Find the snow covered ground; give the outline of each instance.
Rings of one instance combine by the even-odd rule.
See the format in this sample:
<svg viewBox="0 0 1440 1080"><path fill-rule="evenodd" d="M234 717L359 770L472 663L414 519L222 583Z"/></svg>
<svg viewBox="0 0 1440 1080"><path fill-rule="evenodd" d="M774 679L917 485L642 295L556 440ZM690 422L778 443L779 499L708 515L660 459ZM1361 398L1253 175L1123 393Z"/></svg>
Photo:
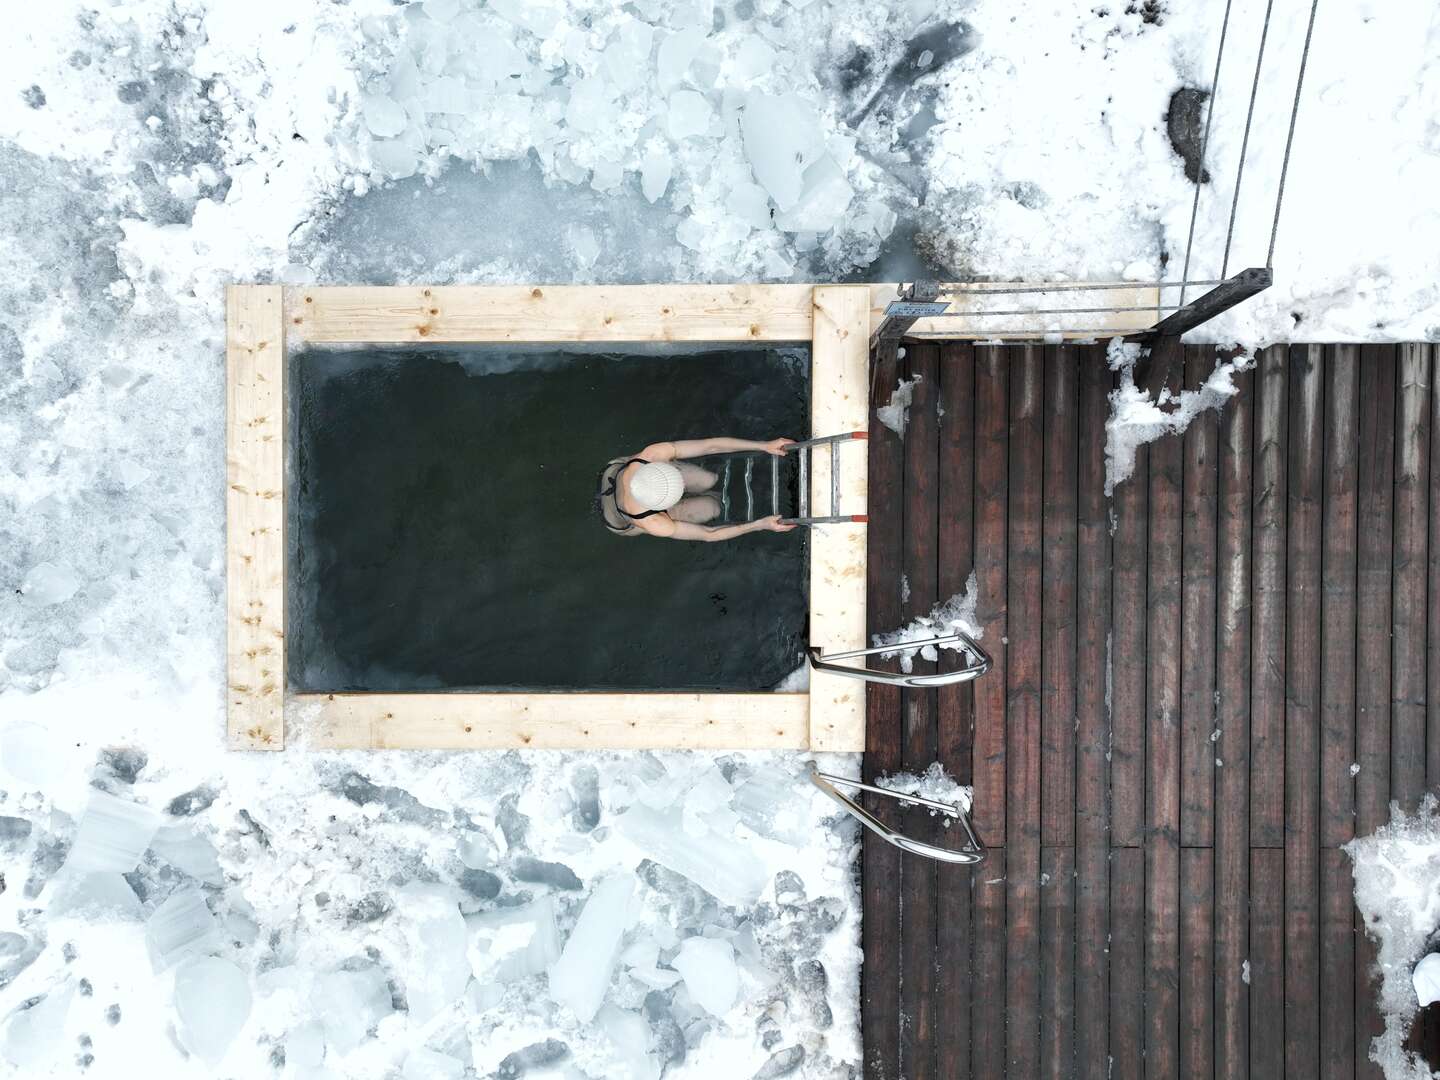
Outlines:
<svg viewBox="0 0 1440 1080"><path fill-rule="evenodd" d="M1222 4L803 0L477 1L67 0L10 7L0 57L0 787L0 1054L25 1075L154 1075L411 1076L647 1076L842 1076L858 1068L855 832L806 786L797 757L513 754L229 756L222 750L223 564L222 285L228 281L628 281L914 277L1143 278L1179 270L1193 189L1165 130L1172 93L1209 82ZM1211 330L1242 341L1440 337L1440 14L1427 2L1322 4L1270 291ZM1307 3L1277 0L1230 268L1262 262ZM1260 14L1260 0L1235 0L1192 271L1217 273ZM744 890L709 878L682 840L758 836L731 850ZM595 959L617 949L617 970L597 990ZM797 812L778 827L763 812L780 804Z"/></svg>

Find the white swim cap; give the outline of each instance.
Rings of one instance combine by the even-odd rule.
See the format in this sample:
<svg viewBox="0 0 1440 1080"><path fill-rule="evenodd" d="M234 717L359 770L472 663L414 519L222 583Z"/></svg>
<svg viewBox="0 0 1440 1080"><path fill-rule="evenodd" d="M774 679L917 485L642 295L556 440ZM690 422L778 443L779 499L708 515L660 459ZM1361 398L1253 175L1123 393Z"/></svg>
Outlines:
<svg viewBox="0 0 1440 1080"><path fill-rule="evenodd" d="M684 481L681 471L674 464L659 462L641 464L632 475L629 482L629 492L634 501L647 510L666 510L678 503L684 493Z"/></svg>

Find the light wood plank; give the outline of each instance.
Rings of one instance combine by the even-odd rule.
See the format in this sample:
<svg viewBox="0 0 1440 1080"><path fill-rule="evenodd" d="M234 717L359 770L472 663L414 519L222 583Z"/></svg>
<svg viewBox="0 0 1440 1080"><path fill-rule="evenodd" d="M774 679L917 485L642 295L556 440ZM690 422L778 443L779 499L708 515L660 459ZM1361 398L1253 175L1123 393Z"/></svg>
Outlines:
<svg viewBox="0 0 1440 1080"><path fill-rule="evenodd" d="M808 341L812 335L812 285L456 286L408 286L337 286L289 289L287 293L288 330L294 340L331 343L632 342L670 341L747 342Z"/></svg>
<svg viewBox="0 0 1440 1080"><path fill-rule="evenodd" d="M296 707L314 709L306 718L307 743L314 748L357 749L803 749L807 748L808 694L688 694L365 694L295 695Z"/></svg>
<svg viewBox="0 0 1440 1080"><path fill-rule="evenodd" d="M867 430L869 381L868 286L816 286L814 292L811 391L811 428L815 436ZM824 524L810 530L810 644L828 652L864 648L867 643L865 617L867 550L865 524ZM862 752L865 748L865 690L861 680L811 670L809 748L819 751ZM858 441L840 445L840 513L865 513L868 495L868 443ZM831 501L830 454L822 448L812 455L810 504L813 513L822 513Z"/></svg>
<svg viewBox="0 0 1440 1080"><path fill-rule="evenodd" d="M231 749L284 750L284 356L283 292L279 286L228 286L226 296L227 344L226 414L227 418L226 484L227 528L227 726Z"/></svg>

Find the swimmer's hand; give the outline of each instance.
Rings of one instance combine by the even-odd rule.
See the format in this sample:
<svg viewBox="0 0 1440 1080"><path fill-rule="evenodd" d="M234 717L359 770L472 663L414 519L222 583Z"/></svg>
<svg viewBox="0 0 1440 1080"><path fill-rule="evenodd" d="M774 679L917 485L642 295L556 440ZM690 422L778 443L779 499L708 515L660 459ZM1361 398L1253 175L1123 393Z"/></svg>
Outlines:
<svg viewBox="0 0 1440 1080"><path fill-rule="evenodd" d="M761 444L759 448L776 457L782 457L786 455L786 447L793 444L795 440L787 438L778 438Z"/></svg>
<svg viewBox="0 0 1440 1080"><path fill-rule="evenodd" d="M790 531L798 526L794 523L785 521L776 514L759 519L756 524L760 530L782 533Z"/></svg>

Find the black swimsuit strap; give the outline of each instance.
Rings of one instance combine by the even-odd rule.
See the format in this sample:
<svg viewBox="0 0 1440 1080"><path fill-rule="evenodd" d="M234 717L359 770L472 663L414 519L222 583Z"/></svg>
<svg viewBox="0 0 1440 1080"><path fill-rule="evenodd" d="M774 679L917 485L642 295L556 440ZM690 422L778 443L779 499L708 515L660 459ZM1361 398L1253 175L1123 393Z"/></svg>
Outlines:
<svg viewBox="0 0 1440 1080"><path fill-rule="evenodd" d="M615 472L608 487L602 491L602 497L609 496L613 498L616 511L619 515L632 521L639 520L665 511L657 510L651 510L632 515L625 511L621 505L618 492L618 482L620 474L632 464L649 464L643 458L632 458L623 462ZM605 521L606 527L615 532L626 532L629 528L623 529L618 528Z"/></svg>

